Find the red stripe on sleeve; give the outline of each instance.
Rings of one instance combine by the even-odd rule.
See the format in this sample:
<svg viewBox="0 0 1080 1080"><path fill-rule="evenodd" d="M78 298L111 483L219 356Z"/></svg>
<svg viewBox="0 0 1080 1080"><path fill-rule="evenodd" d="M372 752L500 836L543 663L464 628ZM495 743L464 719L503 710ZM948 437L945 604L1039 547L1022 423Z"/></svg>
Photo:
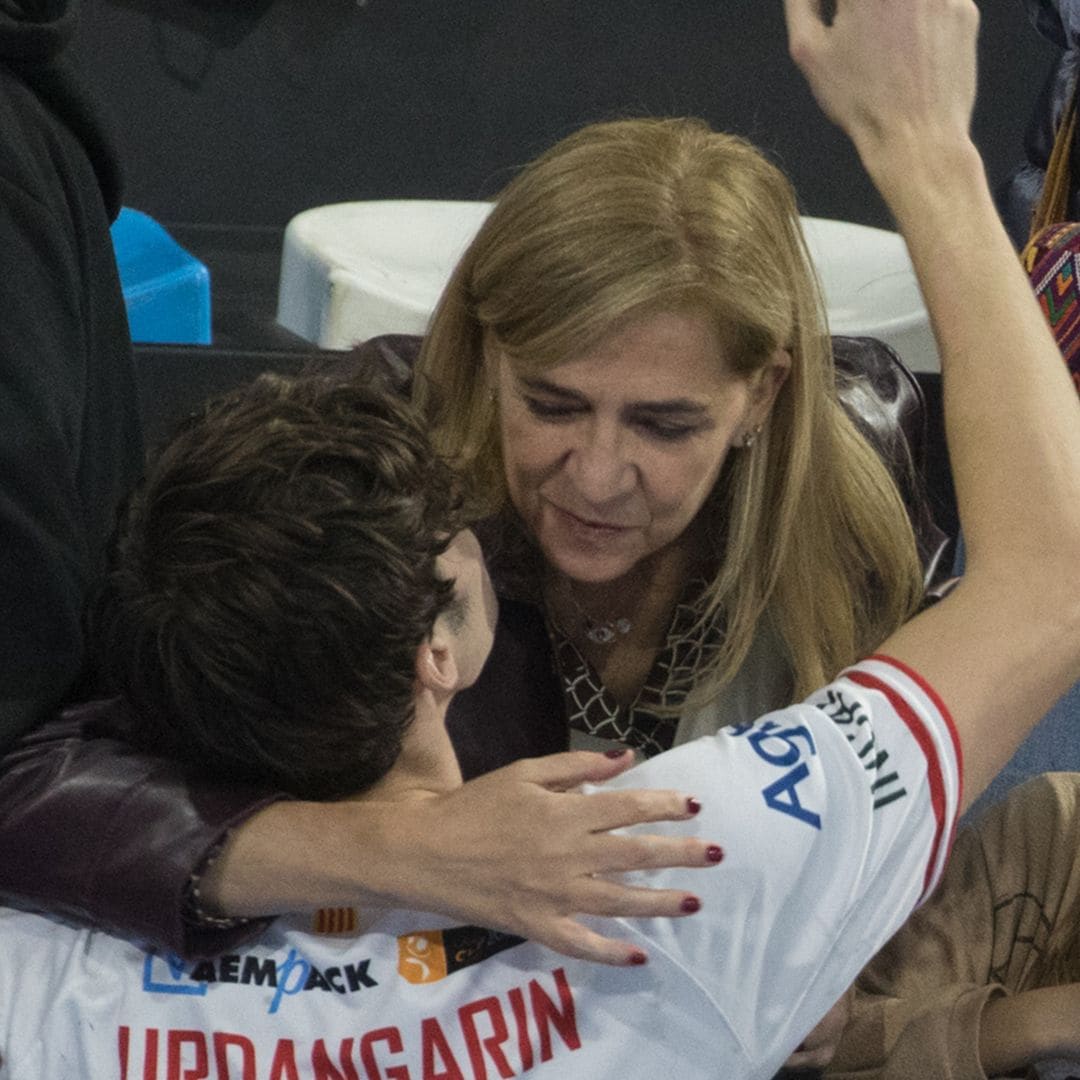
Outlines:
<svg viewBox="0 0 1080 1080"><path fill-rule="evenodd" d="M903 662L886 654L879 653L871 656L866 659L879 661L897 668L920 687L930 699L944 720L952 743L957 765L959 786L958 793L958 805L963 803L963 752L961 742L950 711L933 686L923 678L921 674Z"/></svg>
<svg viewBox="0 0 1080 1080"><path fill-rule="evenodd" d="M935 819L935 827L930 856L925 873L922 900L928 894L937 862L945 824L946 796L941 766L932 738L913 708L897 691L875 676L857 667L844 673L846 678L865 688L878 691L885 695L896 712L905 724L926 758L928 783L930 788L931 804Z"/></svg>

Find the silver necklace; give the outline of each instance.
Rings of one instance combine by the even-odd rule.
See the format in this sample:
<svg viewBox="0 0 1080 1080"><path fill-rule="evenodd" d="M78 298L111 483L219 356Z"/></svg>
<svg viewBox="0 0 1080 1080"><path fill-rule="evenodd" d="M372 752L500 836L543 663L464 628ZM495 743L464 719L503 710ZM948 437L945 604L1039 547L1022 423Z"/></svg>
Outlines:
<svg viewBox="0 0 1080 1080"><path fill-rule="evenodd" d="M598 623L586 615L582 615L584 619L583 633L588 640L599 645L608 645L615 641L618 637L628 635L632 627L631 621L625 617L618 617Z"/></svg>
<svg viewBox="0 0 1080 1080"><path fill-rule="evenodd" d="M568 579L564 579L566 584L566 594L581 622L581 632L585 638L593 644L607 646L630 633L633 627L632 620L624 616L617 616L604 620L594 619L583 607L575 595L572 582Z"/></svg>

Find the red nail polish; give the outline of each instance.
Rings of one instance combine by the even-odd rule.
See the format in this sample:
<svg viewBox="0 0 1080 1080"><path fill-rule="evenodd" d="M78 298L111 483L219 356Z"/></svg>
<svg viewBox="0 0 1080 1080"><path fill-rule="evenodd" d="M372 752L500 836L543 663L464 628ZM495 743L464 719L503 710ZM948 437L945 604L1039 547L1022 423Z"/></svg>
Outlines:
<svg viewBox="0 0 1080 1080"><path fill-rule="evenodd" d="M710 845L706 851L706 858L708 862L715 864L720 863L724 858L724 852L722 848L716 845Z"/></svg>
<svg viewBox="0 0 1080 1080"><path fill-rule="evenodd" d="M640 966L647 963L647 958L646 954L640 951L635 951L628 955L628 964L635 966Z"/></svg>
<svg viewBox="0 0 1080 1080"><path fill-rule="evenodd" d="M701 809L701 804L695 797L688 797L686 801L686 807L687 813L694 815L698 814Z"/></svg>
<svg viewBox="0 0 1080 1080"><path fill-rule="evenodd" d="M682 901L680 905L681 911L685 914L693 914L699 911L701 907L701 902L696 896L687 896Z"/></svg>
<svg viewBox="0 0 1080 1080"><path fill-rule="evenodd" d="M620 758L627 752L625 748L623 749L610 749L604 752L605 756L612 759Z"/></svg>

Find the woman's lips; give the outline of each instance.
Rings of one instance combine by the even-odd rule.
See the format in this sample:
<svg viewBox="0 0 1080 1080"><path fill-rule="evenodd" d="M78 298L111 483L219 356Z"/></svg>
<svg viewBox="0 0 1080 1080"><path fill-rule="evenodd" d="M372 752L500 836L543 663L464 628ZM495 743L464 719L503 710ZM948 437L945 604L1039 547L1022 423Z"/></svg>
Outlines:
<svg viewBox="0 0 1080 1080"><path fill-rule="evenodd" d="M603 539L612 538L630 531L634 526L625 523L613 522L584 518L553 503L549 503L556 516L557 521L565 527L575 533L591 539Z"/></svg>

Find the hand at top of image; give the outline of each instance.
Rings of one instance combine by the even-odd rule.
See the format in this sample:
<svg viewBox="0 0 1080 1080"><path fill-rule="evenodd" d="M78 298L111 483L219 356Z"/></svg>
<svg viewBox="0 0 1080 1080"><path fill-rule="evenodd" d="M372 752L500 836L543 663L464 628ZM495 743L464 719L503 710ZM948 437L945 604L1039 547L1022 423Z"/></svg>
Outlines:
<svg viewBox="0 0 1080 1080"><path fill-rule="evenodd" d="M785 0L790 55L804 74L824 113L850 136L873 178L895 157L898 164L922 146L932 155L948 156L967 139L976 92L975 40L980 17L973 0L839 0L831 25L826 25L819 13L819 0Z"/></svg>

